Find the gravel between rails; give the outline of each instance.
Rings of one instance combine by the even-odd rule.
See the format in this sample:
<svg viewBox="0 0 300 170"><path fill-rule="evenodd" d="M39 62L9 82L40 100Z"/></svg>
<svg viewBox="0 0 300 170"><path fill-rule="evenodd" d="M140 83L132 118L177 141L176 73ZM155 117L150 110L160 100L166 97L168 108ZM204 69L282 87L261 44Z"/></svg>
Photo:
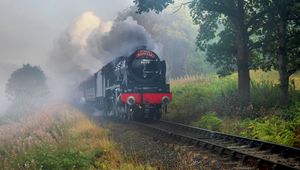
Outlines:
<svg viewBox="0 0 300 170"><path fill-rule="evenodd" d="M100 125L105 128L110 129L112 138L120 147L123 153L128 159L132 159L139 163L146 165L147 164L157 168L158 169L192 169L211 170L232 169L232 165L236 166L237 162L232 162L229 160L225 160L221 157L216 154L197 148L193 146L186 146L176 142L158 138L156 135L137 126L129 123L119 122L109 120L102 118L97 118Z"/></svg>
<svg viewBox="0 0 300 170"><path fill-rule="evenodd" d="M100 124L101 126L110 130L112 138L119 146L126 158L135 160L137 162L145 165L148 164L159 169L177 169L178 165L178 158L179 156L177 152L170 148L165 146L159 141L152 139L154 138L144 131L142 131L135 126L130 124L124 124L102 119L100 119Z"/></svg>

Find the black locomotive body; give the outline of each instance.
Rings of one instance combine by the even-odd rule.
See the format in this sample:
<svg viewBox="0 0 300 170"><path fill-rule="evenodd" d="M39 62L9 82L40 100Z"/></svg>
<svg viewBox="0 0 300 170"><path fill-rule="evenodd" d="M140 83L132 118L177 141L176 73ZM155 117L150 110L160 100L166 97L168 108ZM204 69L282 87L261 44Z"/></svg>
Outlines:
<svg viewBox="0 0 300 170"><path fill-rule="evenodd" d="M144 118L148 118L156 120L160 119L162 114L167 111L167 105L172 99L172 94L170 93L169 86L166 82L166 66L165 61L160 60L158 56L152 51L144 49L139 49L129 56L122 56L115 59L103 67L85 82L81 83L79 92L81 100L98 108L104 110L105 114L131 119L139 120Z"/></svg>

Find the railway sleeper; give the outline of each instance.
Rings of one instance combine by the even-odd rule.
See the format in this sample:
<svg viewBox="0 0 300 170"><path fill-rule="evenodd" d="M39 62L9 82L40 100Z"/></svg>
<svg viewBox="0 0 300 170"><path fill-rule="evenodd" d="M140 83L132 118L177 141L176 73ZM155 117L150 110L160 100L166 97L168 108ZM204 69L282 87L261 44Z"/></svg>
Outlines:
<svg viewBox="0 0 300 170"><path fill-rule="evenodd" d="M253 167L239 166L238 167L234 167L233 170L254 170L257 168Z"/></svg>
<svg viewBox="0 0 300 170"><path fill-rule="evenodd" d="M250 146L248 145L228 145L230 146L226 146L226 148L231 149L239 149L250 148Z"/></svg>

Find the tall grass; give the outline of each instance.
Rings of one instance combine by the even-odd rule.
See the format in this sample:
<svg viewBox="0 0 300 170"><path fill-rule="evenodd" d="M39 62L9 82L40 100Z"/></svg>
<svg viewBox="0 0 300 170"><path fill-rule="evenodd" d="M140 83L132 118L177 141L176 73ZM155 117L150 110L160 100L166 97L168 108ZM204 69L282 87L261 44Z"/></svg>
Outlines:
<svg viewBox="0 0 300 170"><path fill-rule="evenodd" d="M217 130L221 130L227 132L270 141L274 141L278 143L298 146L297 141L300 137L298 134L300 127L296 122L300 121L300 117L291 119L282 117L289 115L294 115L300 107L298 104L300 100L300 93L298 89L300 88L300 75L299 73L291 77L290 88L291 105L289 109L285 110L280 109L278 102L280 94L278 77L278 73L274 71L269 72L255 71L251 71L251 104L245 108L240 108L237 93L237 74L221 78L213 75L207 76L188 76L171 80L170 82L173 95L173 100L170 106L170 113L165 117L168 119L185 123L191 123L201 127ZM276 115L277 112L282 113L280 116ZM268 133L269 129L275 133ZM295 108L292 114L286 112L291 112Z"/></svg>
<svg viewBox="0 0 300 170"><path fill-rule="evenodd" d="M187 123L198 118L204 113L212 111L217 113L222 116L235 116L237 115L255 117L264 114L264 111L273 107L277 107L280 93L278 82L278 74L274 71L270 72L269 74L261 71L251 71L251 105L245 109L240 108L237 90L237 74L221 78L213 75L207 76L188 76L181 78L173 79L170 81L172 94L173 93L174 98L170 106L170 113L166 118ZM294 101L299 99L299 93L295 88L290 88L291 92L291 97ZM295 82L296 85L299 82Z"/></svg>
<svg viewBox="0 0 300 170"><path fill-rule="evenodd" d="M232 93L237 90L237 85L235 81L234 82L235 77L229 77L221 79L216 76L204 77L199 76L196 80L192 79L193 83L188 79L180 80L171 81L171 90L173 94L173 100L170 106L170 112L173 113L166 116L170 119L183 122L189 122L200 116L204 113L211 110L211 108L216 108L216 103L220 97L225 97L225 94ZM181 82L177 84L178 81Z"/></svg>
<svg viewBox="0 0 300 170"><path fill-rule="evenodd" d="M110 138L110 131L100 128L82 113L66 105L59 105L57 106L52 106L30 116L22 119L18 122L7 123L0 126L0 169L134 169L150 169L151 167L140 165L133 160L124 159L117 146Z"/></svg>

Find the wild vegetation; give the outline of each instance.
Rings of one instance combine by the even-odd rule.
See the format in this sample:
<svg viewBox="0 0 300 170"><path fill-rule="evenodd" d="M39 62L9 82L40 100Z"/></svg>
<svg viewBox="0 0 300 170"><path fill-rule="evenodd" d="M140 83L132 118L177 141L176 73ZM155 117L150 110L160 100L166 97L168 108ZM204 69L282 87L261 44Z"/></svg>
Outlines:
<svg viewBox="0 0 300 170"><path fill-rule="evenodd" d="M278 76L275 71L270 72L256 71L249 72L253 78L251 81L251 102L253 104L246 108L240 107L237 92L236 74L229 76L220 78L214 75L208 76L193 76L176 79L170 81L173 95L173 101L170 106L170 113L165 117L168 119L185 123L190 123L200 127L249 137L299 147L300 135L300 102L299 79L299 73L293 76L289 87L290 91L291 104L289 108L284 108L280 106L279 101L280 91L278 83Z"/></svg>
<svg viewBox="0 0 300 170"><path fill-rule="evenodd" d="M146 165L139 165L133 160L123 157L119 150L117 145L110 139L110 134L109 130L100 128L81 112L66 105L54 105L43 109L27 117L23 117L20 121L16 122L5 123L0 125L0 168L3 169L152 169Z"/></svg>

